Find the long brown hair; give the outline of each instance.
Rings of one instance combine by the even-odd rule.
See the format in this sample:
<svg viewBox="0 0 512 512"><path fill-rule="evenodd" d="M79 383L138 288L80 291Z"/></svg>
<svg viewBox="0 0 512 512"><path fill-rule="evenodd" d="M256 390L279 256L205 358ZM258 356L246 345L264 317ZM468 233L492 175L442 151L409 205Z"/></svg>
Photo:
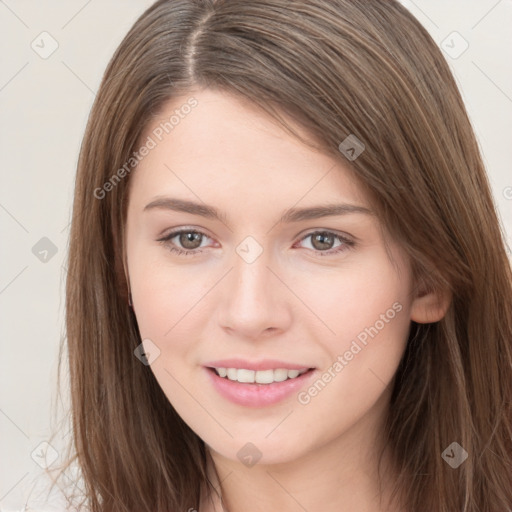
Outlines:
<svg viewBox="0 0 512 512"><path fill-rule="evenodd" d="M127 304L127 283L123 265L125 216L131 168L126 166L143 140L145 128L168 100L198 88L210 88L244 97L258 105L300 138L285 122L286 116L300 124L312 137L304 141L348 165L373 198L382 223L412 260L415 278L427 289L449 289L453 298L445 318L434 324L412 324L410 339L396 375L385 434L397 465L396 497L409 512L504 512L512 507L512 274L479 148L458 89L440 49L419 22L397 1L369 0L159 0L139 18L120 45L107 68L90 115L79 158L70 242L66 305L67 345L71 388L74 462L78 462L84 482L87 506L93 512L190 510L199 506L200 487L206 481L204 443L178 416L149 369L133 356L134 349L141 343L135 316ZM469 454L457 469L446 463L441 453L455 441ZM352 160L338 148L350 134L364 143L364 152Z"/></svg>

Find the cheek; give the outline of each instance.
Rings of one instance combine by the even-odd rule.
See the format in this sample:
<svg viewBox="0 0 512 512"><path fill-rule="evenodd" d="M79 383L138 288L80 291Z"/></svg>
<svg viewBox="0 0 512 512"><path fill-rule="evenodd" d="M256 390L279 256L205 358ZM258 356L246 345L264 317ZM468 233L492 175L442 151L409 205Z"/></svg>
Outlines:
<svg viewBox="0 0 512 512"><path fill-rule="evenodd" d="M384 254L357 268L346 269L321 283L321 287L313 286L307 291L323 322L331 332L324 328L321 336L310 333L326 355L319 377L312 387L305 390L300 401L309 412L317 414L335 430L339 427L333 417L348 425L356 421L375 404L393 378L405 348L410 327L410 316L409 275L403 266L400 276Z"/></svg>
<svg viewBox="0 0 512 512"><path fill-rule="evenodd" d="M159 248L152 251L133 251L129 266L130 279L133 301L141 336L158 339L166 343L172 338L175 331L183 329L201 310L204 298L215 282L215 276L203 270L195 269L191 266L179 266L173 265L166 260L164 250Z"/></svg>
<svg viewBox="0 0 512 512"><path fill-rule="evenodd" d="M322 324L321 331L324 340L329 340L329 345L337 350L341 350L348 341L358 338L363 344L365 339L376 336L376 330L380 333L387 333L407 331L410 315L409 276L404 265L399 275L384 252L375 251L358 259L356 263L342 265L333 271L313 274L308 278L301 276L296 288L308 307Z"/></svg>
<svg viewBox="0 0 512 512"><path fill-rule="evenodd" d="M197 380L197 341L200 337L200 326L204 324L206 302L204 298L208 291L213 286L216 276L209 275L204 278L204 273L173 266L160 255L151 255L151 251L138 255L134 250L130 264L130 278L134 308L142 341L150 339L149 349L153 344L158 347L159 355L151 364L151 370L172 405L188 419L201 413L195 410L195 402L190 396L200 396L200 389L194 387Z"/></svg>

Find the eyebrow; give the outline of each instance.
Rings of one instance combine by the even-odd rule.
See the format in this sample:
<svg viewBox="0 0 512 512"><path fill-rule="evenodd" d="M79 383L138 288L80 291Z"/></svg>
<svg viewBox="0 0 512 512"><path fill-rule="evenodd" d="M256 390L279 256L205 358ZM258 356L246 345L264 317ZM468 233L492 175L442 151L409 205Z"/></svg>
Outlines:
<svg viewBox="0 0 512 512"><path fill-rule="evenodd" d="M337 216L349 214L359 214L374 215L373 211L363 206L344 203L313 206L302 208L291 208L285 211L277 223L288 223L314 219L330 216ZM212 206L187 200L167 197L159 197L152 201L144 207L144 211L148 211L154 209L161 209L182 212L202 216L206 218L217 220L226 223L226 214Z"/></svg>

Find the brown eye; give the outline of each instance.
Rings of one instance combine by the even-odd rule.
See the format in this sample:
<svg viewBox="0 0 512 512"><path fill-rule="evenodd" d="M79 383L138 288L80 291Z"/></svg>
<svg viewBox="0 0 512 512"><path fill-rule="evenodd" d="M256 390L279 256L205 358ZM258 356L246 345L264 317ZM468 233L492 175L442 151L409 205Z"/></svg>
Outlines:
<svg viewBox="0 0 512 512"><path fill-rule="evenodd" d="M321 233L315 233L311 235L312 244L315 249L322 250L326 250L331 249L333 245L336 237L331 234L326 232Z"/></svg>
<svg viewBox="0 0 512 512"><path fill-rule="evenodd" d="M333 256L354 247L356 243L347 237L346 237L331 231L315 231L304 236L300 241L302 243L308 241L309 248L307 245L302 247L312 250L317 256Z"/></svg>
<svg viewBox="0 0 512 512"><path fill-rule="evenodd" d="M203 234L193 231L184 231L179 234L179 242L184 249L197 249L201 244Z"/></svg>
<svg viewBox="0 0 512 512"><path fill-rule="evenodd" d="M157 240L166 246L171 252L183 255L195 255L201 253L204 247L203 242L211 238L204 233L191 229L181 229L179 230L175 230L164 237Z"/></svg>

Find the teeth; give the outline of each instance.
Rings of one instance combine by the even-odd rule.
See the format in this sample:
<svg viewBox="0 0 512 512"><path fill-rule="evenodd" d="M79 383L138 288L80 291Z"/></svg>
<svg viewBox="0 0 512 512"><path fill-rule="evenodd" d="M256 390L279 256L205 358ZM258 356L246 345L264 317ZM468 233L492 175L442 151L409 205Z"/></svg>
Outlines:
<svg viewBox="0 0 512 512"><path fill-rule="evenodd" d="M255 372L255 381L256 383L265 384L271 383L275 381L274 376L274 370L266 370L262 371L259 371Z"/></svg>
<svg viewBox="0 0 512 512"><path fill-rule="evenodd" d="M255 381L255 374L256 372L252 370L240 369L239 370L235 370L237 373L237 378L238 382L245 383L254 383Z"/></svg>
<svg viewBox="0 0 512 512"><path fill-rule="evenodd" d="M269 384L275 382L281 382L286 380L295 378L309 370L308 369L296 370L292 370L282 369L257 371L245 369L227 368L215 368L215 370L220 377L226 377L232 381L237 381L241 383L250 383Z"/></svg>

